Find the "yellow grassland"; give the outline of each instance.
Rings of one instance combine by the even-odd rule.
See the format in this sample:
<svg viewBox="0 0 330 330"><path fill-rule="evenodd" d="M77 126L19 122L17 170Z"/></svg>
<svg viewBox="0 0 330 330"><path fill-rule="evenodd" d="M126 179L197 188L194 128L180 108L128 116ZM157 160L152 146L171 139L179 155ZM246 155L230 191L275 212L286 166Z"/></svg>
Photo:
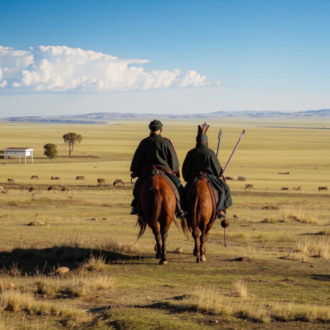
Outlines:
<svg viewBox="0 0 330 330"><path fill-rule="evenodd" d="M262 119L233 121L209 120L209 147L216 149L219 128L223 131L219 155L223 168L244 128L245 134L225 174L235 180L229 180L234 204L228 211L230 226L227 230L228 248L223 247L223 232L217 221L210 232L206 246L206 263L197 264L192 254L193 242L191 237L187 238L172 223L167 242L169 264L161 267L154 257L154 239L150 230L137 242L136 216L129 216L133 186L130 182L130 161L140 140L148 135L147 122L111 122L100 125L76 125L0 123L0 150L10 147L28 147L34 149L34 164L19 164L17 159L10 159L5 166L0 158L0 249L1 266L0 291L0 328L25 328L54 329L60 326L75 328L102 328L201 329L205 327L240 328L254 328L254 322L268 326L299 328L308 323L309 329L324 329L330 323L328 294L330 247L329 235L330 217L330 191L318 191L319 186L330 186L330 128L330 122L300 120L274 123ZM176 121L164 120L164 136L172 139L181 165L187 152L194 147L197 127L203 120ZM61 137L68 132L75 132L82 135L82 142L75 146L72 157L68 158L68 147ZM58 156L51 161L43 155L43 146L47 143L57 144ZM62 265L71 270L61 278L55 271ZM117 177L125 182L125 186L112 184ZM97 178L104 178L107 182L99 187ZM274 125L300 128L286 128L264 127ZM85 176L85 181L75 181L78 175ZM245 189L245 184L253 184L253 189ZM173 253L178 248L182 248L183 254ZM49 186L56 186L59 190L47 190ZM58 176L61 180L51 180L51 176ZM236 180L240 176L246 177L246 181ZM8 178L14 179L16 183L7 183ZM31 175L37 175L39 179L31 179ZM60 191L64 185L68 191Z"/></svg>

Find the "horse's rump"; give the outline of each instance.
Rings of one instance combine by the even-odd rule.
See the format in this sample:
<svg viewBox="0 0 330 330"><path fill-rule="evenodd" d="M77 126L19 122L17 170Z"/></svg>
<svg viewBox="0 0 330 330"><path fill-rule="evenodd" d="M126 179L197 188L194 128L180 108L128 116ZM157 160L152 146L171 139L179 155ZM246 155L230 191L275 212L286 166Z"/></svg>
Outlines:
<svg viewBox="0 0 330 330"><path fill-rule="evenodd" d="M216 212L216 195L213 188L206 176L202 175L197 177L191 182L188 183L186 189L186 207L188 211L187 217L188 225L190 229L194 228L194 225L198 225L200 223L201 217L209 222L213 222L215 220Z"/></svg>
<svg viewBox="0 0 330 330"><path fill-rule="evenodd" d="M160 226L160 224L165 224L165 227L169 227L170 223L174 218L176 206L176 197L168 182L163 175L158 170L154 170L142 180L138 193L138 210L139 212L138 223L140 227L140 232L138 237L142 236L148 224L153 230Z"/></svg>
<svg viewBox="0 0 330 330"><path fill-rule="evenodd" d="M206 175L202 173L191 182L188 183L186 187L186 205L187 215L186 217L188 226L194 239L195 245L193 252L197 262L203 262L206 260L205 253L206 253L205 244L209 230L211 229L214 223L216 212L216 200L213 188Z"/></svg>

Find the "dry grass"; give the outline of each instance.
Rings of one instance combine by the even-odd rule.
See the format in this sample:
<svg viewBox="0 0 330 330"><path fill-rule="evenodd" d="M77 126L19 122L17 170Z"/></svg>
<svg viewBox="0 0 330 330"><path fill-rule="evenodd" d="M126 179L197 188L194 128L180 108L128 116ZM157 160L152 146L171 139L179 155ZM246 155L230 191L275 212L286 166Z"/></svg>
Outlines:
<svg viewBox="0 0 330 330"><path fill-rule="evenodd" d="M198 311L204 313L210 313L216 315L229 315L238 318L249 319L256 322L267 323L275 321L301 321L312 322L316 321L325 322L330 322L330 310L326 306L281 302L267 303L253 297L249 298L246 290L246 286L242 281L238 281L233 284L236 293L239 292L238 298L230 298L213 287L204 288L202 287L197 287L191 296L187 296L180 302L174 302L169 305L180 309L185 308Z"/></svg>
<svg viewBox="0 0 330 330"><path fill-rule="evenodd" d="M234 293L240 297L242 298L246 298L248 296L247 283L241 280L238 280L233 283L233 285Z"/></svg>
<svg viewBox="0 0 330 330"><path fill-rule="evenodd" d="M287 222L294 221L309 224L317 224L318 222L318 214L314 212L309 210L310 211L304 210L304 205L300 205L299 209L294 208L293 209L284 211L284 217L283 215L284 222Z"/></svg>
<svg viewBox="0 0 330 330"><path fill-rule="evenodd" d="M71 278L65 278L65 279L57 277L53 278L49 277L42 277L35 281L35 285L34 290L35 293L47 296L54 298L55 297L59 298L62 297L82 297L87 295L94 291L101 290L106 290L110 289L114 287L114 279L110 277L106 276L101 276L98 274L94 274L93 276L89 276L77 275Z"/></svg>
<svg viewBox="0 0 330 330"><path fill-rule="evenodd" d="M261 222L262 223L274 223L278 221L272 217L268 217L264 218Z"/></svg>
<svg viewBox="0 0 330 330"><path fill-rule="evenodd" d="M330 260L330 238L317 236L317 237L306 237L297 241L294 249L292 250L286 255L283 258L290 260L294 260L305 261L309 260L309 258L321 258L326 260Z"/></svg>
<svg viewBox="0 0 330 330"><path fill-rule="evenodd" d="M317 187L330 180L328 144L330 130L315 130L306 141L306 130L256 128L256 121L231 122L214 121L209 131L209 147L216 148L218 130L222 126L224 133L221 143L221 160L222 166L229 157L243 126L247 132L226 173L236 179L228 182L231 188L234 205L226 212L232 221L227 231L227 248L223 248L223 233L218 222L214 224L206 242L207 262L197 265L192 255L193 243L191 237L188 241L173 225L170 229L167 244L169 264L162 269L154 257L154 237L149 229L136 244L136 217L129 216L132 188L129 175L130 161L139 141L147 135L146 123L131 122L103 125L80 125L71 127L85 138L74 153L86 158L59 158L51 161L42 158L43 145L51 140L58 145L59 154L67 154L67 147L60 138L64 133L62 125L42 125L0 124L2 137L0 149L10 146L23 144L35 149L35 164L20 165L14 160L1 168L0 183L8 193L1 195L1 208L0 255L3 266L0 272L1 311L6 309L11 318L18 318L26 313L34 315L32 319L52 322L59 315L60 320L71 320L74 328L75 311L80 311L83 319L90 320L85 308L92 309L112 305L121 307L111 311L111 318L118 329L123 325L117 320L128 320L121 328L134 328L142 319L144 327L157 328L178 328L184 316L179 312L188 309L196 312L190 324L196 327L213 315L224 315L231 322L228 327L243 328L248 322L239 323L241 319L265 322L304 320L316 329L319 322L329 322L327 289L328 277L315 274L328 274L326 264L329 259L329 220L328 193L318 193ZM195 126L201 122L167 122L163 134L174 142L181 165L187 151L195 145ZM49 176L60 176L61 180L55 184L68 186L69 191L46 191L53 183ZM186 298L172 301L177 307L176 313L168 313L161 301L171 301L173 296ZM6 319L1 321L6 329L29 327L29 320L19 321L14 326ZM247 192L237 176L245 176L258 188ZM60 266L68 266L71 271L62 277L49 275ZM31 185L31 175L38 175L40 180L33 183L37 191L33 199L28 189ZM111 183L118 177L127 185L113 187ZM97 188L97 177L107 179L107 184ZM74 305L72 316L65 316L65 310ZM26 226L37 221L43 222L48 226ZM76 175L85 175L86 181L75 181ZM171 253L179 246L185 252L181 254ZM197 283L203 283L191 295L191 290ZM6 179L15 178L15 184L8 185ZM101 328L111 328L112 324L102 324ZM303 189L298 192L290 188L299 186ZM289 191L280 191L283 186L290 187ZM293 284L281 281L289 277ZM291 172L281 177L278 172ZM284 255L289 261L278 258ZM60 326L69 326L67 321Z"/></svg>
<svg viewBox="0 0 330 330"><path fill-rule="evenodd" d="M90 320L89 316L83 311L79 309L72 306L65 306L57 304L47 301L39 301L35 299L31 293L24 293L14 290L9 290L1 293L0 298L0 310L4 311L21 312L25 312L31 315L42 315L46 316L48 315L59 316L67 318L71 318L77 321L81 324Z"/></svg>
<svg viewBox="0 0 330 330"><path fill-rule="evenodd" d="M87 270L93 272L102 272L106 271L107 267L106 263L106 259L102 255L98 256L91 255L88 260L87 260L82 264L80 265L80 269L85 270Z"/></svg>

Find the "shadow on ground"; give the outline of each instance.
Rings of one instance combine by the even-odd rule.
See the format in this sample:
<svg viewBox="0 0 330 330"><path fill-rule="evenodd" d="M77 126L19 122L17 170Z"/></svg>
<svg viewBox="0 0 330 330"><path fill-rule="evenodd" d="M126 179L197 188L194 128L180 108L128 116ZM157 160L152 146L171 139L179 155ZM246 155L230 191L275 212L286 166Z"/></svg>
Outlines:
<svg viewBox="0 0 330 330"><path fill-rule="evenodd" d="M25 249L17 248L9 252L0 252L0 273L5 273L14 268L19 270L23 274L32 275L39 271L43 274L48 274L60 266L68 267L71 271L77 269L78 267L92 256L96 257L101 257L104 262L108 264L112 264L121 263L128 260L140 260L144 258L140 256L129 255L117 252L67 246L55 246L50 248L38 249Z"/></svg>

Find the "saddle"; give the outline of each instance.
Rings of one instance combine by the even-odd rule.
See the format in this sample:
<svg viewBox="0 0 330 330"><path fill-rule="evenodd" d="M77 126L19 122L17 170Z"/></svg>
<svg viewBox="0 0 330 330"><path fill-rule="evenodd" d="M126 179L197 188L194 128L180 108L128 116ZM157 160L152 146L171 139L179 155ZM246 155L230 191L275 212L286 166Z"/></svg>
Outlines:
<svg viewBox="0 0 330 330"><path fill-rule="evenodd" d="M138 205L138 209L141 210L140 199L139 197L142 184L146 178L151 176L160 175L168 184L176 198L177 201L180 202L180 197L179 192L176 186L171 179L169 175L174 173L170 171L167 171L167 167L153 165L143 169L143 173L140 177L141 180L138 189L137 199Z"/></svg>

